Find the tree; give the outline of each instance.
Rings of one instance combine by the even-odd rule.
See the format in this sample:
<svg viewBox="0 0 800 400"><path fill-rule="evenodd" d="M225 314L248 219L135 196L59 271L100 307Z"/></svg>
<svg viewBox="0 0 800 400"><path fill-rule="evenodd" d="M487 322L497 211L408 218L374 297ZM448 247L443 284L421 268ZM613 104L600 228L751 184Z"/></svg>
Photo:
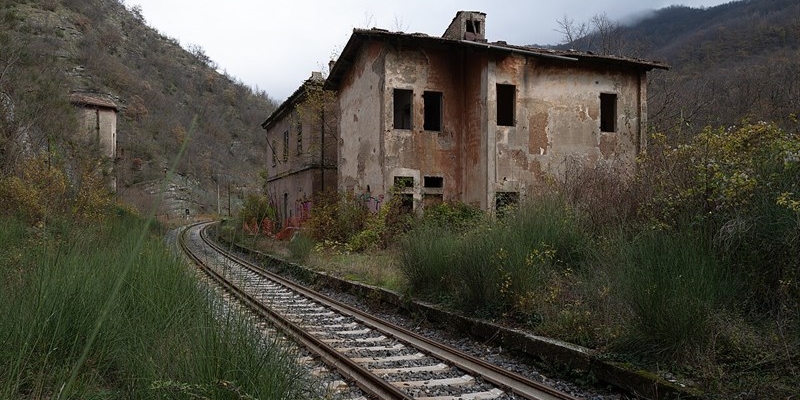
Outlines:
<svg viewBox="0 0 800 400"><path fill-rule="evenodd" d="M592 16L588 22L577 23L566 15L556 21L559 27L555 30L563 35L562 44L566 44L577 50L589 52L594 52L604 55L614 55L630 57L636 57L643 53L643 46L635 40L627 36L624 27L617 21L610 19L607 14L603 13Z"/></svg>
<svg viewBox="0 0 800 400"><path fill-rule="evenodd" d="M584 37L588 32L588 28L587 23L577 23L565 14L560 19L556 21L559 26L555 31L561 33L563 36L561 43L563 44L572 45L578 40Z"/></svg>

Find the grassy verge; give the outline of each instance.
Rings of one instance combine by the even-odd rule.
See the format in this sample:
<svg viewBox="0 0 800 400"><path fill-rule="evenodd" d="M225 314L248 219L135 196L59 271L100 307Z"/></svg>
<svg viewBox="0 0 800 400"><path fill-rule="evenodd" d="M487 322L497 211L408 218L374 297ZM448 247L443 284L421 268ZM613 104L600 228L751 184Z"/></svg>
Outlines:
<svg viewBox="0 0 800 400"><path fill-rule="evenodd" d="M454 231L438 225L421 224L404 237L399 255L401 271L408 277L409 291L415 296L448 304L466 315L476 315L527 328L533 332L600 350L609 356L645 367L684 375L720 398L743 391L759 393L758 397L782 397L797 391L797 362L800 333L797 322L798 312L789 301L777 314L761 311L764 300L756 297L763 280L750 279L751 272L741 267L741 257L732 262L728 247L722 247L713 230L705 223L679 224L673 229L617 229L601 233L590 228L589 220L556 198L543 198L507 212L506 218L486 221L466 231Z"/></svg>
<svg viewBox="0 0 800 400"><path fill-rule="evenodd" d="M415 228L401 238L397 247L360 253L350 252L345 244L321 242L311 247L309 239L298 236L292 243L242 236L238 241L341 277L391 289L444 305L469 316L480 316L547 336L597 349L611 359L632 363L706 390L712 398L727 398L737 393L755 393L756 398L781 398L798 390L796 362L800 335L796 323L797 309L786 309L782 315L754 314L750 305L757 281L746 280L750 273L730 263L730 252L720 250L720 241L707 239L708 227L682 223L677 229L627 229L592 230L587 216L565 205L564 201L554 197L521 206L502 219L466 217L464 225L427 217L417 221Z"/></svg>
<svg viewBox="0 0 800 400"><path fill-rule="evenodd" d="M309 256L305 264L315 270L327 272L346 279L401 292L407 288L406 280L397 262L394 252L387 250L376 250L366 253L345 253L332 251L323 247L317 247Z"/></svg>
<svg viewBox="0 0 800 400"><path fill-rule="evenodd" d="M0 274L3 278L0 293L0 371L0 398L302 398L302 379L289 361L291 355L264 338L244 321L231 314L222 317L213 311L216 307L186 268L170 254L156 235L148 235L140 249L136 244L147 225L133 216L121 216L108 223L91 226L80 226L64 223L40 227L30 227L13 219L0 220L0 248L5 249L0 256ZM117 296L109 302L117 282L121 282Z"/></svg>

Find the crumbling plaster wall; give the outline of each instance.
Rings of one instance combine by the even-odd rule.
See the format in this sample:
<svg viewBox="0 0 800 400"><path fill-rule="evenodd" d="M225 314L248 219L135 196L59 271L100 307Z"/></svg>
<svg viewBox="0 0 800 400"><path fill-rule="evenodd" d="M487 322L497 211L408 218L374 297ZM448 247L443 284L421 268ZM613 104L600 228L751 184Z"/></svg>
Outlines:
<svg viewBox="0 0 800 400"><path fill-rule="evenodd" d="M342 80L338 93L340 116L338 175L339 190L350 194L385 193L388 188L385 184L383 173L384 157L383 137L384 115L384 84L383 80L385 56L380 42L367 42Z"/></svg>
<svg viewBox="0 0 800 400"><path fill-rule="evenodd" d="M390 194L396 176L414 177L414 186L403 191L412 194L417 204L426 192L421 186L425 176L443 177L444 187L439 191L445 200L459 200L484 208L494 208L496 192L515 192L524 195L536 190L547 174L564 175L567 163L574 161L589 166L610 162L633 170L636 155L644 145L643 130L646 114L644 72L630 70L581 66L571 61L537 59L517 54L497 54L478 49L450 49L395 45L376 41L366 44L343 79L339 92L341 114L339 152L339 188L350 193L377 196ZM515 85L516 90L513 126L497 126L497 84ZM412 129L394 129L394 89L412 90ZM438 131L423 130L425 116L423 94L426 90L442 93L442 128ZM600 132L600 93L617 94L616 131Z"/></svg>
<svg viewBox="0 0 800 400"><path fill-rule="evenodd" d="M525 194L537 189L546 174L563 175L568 162L574 161L590 167L602 163L613 163L626 169L632 169L640 146L641 127L643 123L644 106L640 101L642 91L639 73L598 69L578 68L567 61L538 60L510 54L489 63L488 96L488 132L495 134L495 140L489 142L488 149L490 190L488 194L490 203L496 192L507 191ZM515 126L497 126L496 84L516 85ZM615 132L600 132L600 93L612 93L617 95L617 119Z"/></svg>
<svg viewBox="0 0 800 400"><path fill-rule="evenodd" d="M488 86L489 74L487 53L483 51L465 51L462 66L463 70L464 106L461 155L463 160L462 165L462 172L461 201L484 209L488 208L489 174L488 176L489 149L493 142L486 133L489 119L489 95Z"/></svg>
<svg viewBox="0 0 800 400"><path fill-rule="evenodd" d="M318 170L314 169L301 171L269 182L268 187L269 194L277 204L277 219L281 224L281 226L287 226L287 219L301 216L301 210L306 204L312 200L312 195L314 192L314 187L319 185Z"/></svg>
<svg viewBox="0 0 800 400"><path fill-rule="evenodd" d="M319 160L317 142L319 135L319 122L310 116L295 111L285 114L266 131L266 136L269 146L267 188L269 194L276 201L278 221L284 226L288 219L300 216L299 212L312 198L314 193L321 187L318 169L308 169L312 162ZM295 128L297 123L302 123L302 152L298 153L297 148L297 132ZM287 159L284 161L284 134L289 131L289 139L287 151ZM332 170L329 175L335 175ZM273 163L273 153L275 158Z"/></svg>
<svg viewBox="0 0 800 400"><path fill-rule="evenodd" d="M458 52L405 47L390 49L386 55L386 78L384 92L383 132L386 145L384 187L392 187L395 176L415 177L412 193L417 205L425 194L441 194L444 200L461 200L462 168L461 145L464 128L464 89L462 83L462 72ZM394 94L395 89L412 90L412 118L411 129L394 129ZM425 117L424 96L425 91L442 93L441 130L424 130ZM436 190L422 187L425 176L443 178L443 187Z"/></svg>
<svg viewBox="0 0 800 400"><path fill-rule="evenodd" d="M339 91L339 105L342 110L339 169L339 188L355 194L390 195L395 177L414 177L414 186L403 192L412 194L417 207L425 194L441 194L443 200L459 200L486 207L486 152L487 140L484 129L486 118L486 54L435 48L379 46L374 42L361 52L349 74L344 79ZM403 89L412 91L412 118L411 129L394 129L394 89ZM424 130L424 95L426 91L442 93L441 130ZM443 178L443 188L431 189L422 187L425 176ZM380 85L378 92L375 85ZM380 134L374 135L376 129Z"/></svg>

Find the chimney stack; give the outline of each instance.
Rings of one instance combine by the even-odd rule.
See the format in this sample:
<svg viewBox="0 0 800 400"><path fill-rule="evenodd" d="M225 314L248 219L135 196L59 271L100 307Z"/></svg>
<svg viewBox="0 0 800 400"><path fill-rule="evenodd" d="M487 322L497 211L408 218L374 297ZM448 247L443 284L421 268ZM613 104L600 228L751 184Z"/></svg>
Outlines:
<svg viewBox="0 0 800 400"><path fill-rule="evenodd" d="M447 39L460 40L466 40L478 42L486 42L485 29L485 22L486 14L478 11L458 11L452 22L445 32L442 37Z"/></svg>

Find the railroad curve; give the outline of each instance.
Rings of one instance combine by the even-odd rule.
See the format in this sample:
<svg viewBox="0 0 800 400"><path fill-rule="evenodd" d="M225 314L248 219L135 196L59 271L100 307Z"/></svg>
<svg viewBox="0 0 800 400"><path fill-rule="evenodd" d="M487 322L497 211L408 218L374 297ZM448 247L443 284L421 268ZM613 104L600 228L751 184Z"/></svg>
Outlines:
<svg viewBox="0 0 800 400"><path fill-rule="evenodd" d="M178 237L179 246L201 270L241 302L318 357L327 365L355 384L370 396L381 399L425 399L429 400L464 399L576 399L574 397L419 335L406 329L375 317L295 283L224 249L207 237L207 228L213 223L200 223L187 227Z"/></svg>

